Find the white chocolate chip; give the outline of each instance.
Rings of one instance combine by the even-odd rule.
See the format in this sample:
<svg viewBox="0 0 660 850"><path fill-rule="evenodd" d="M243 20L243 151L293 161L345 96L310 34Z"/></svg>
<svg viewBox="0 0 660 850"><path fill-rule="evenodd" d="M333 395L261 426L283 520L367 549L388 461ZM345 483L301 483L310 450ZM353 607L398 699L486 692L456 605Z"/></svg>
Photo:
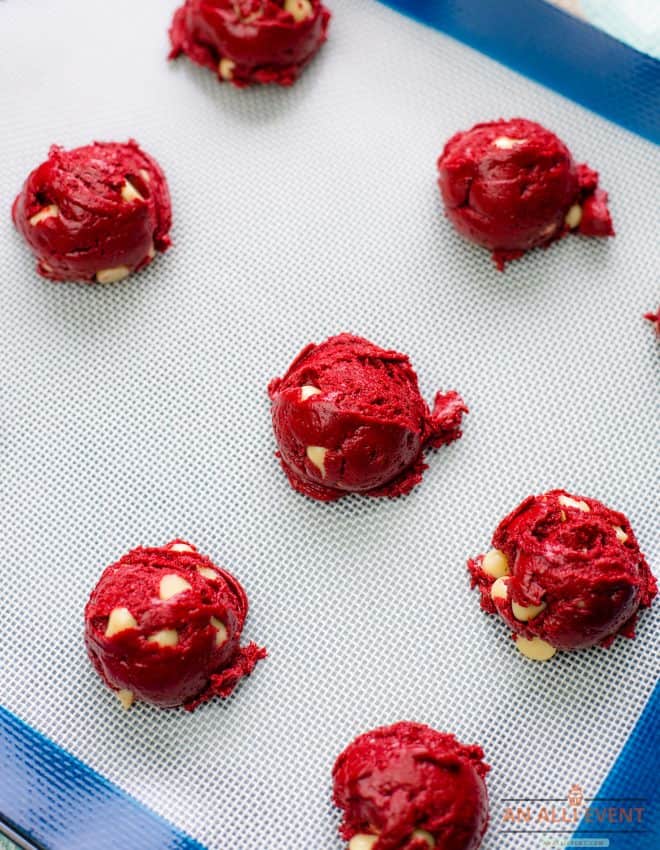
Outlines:
<svg viewBox="0 0 660 850"><path fill-rule="evenodd" d="M156 255L156 250L154 245L153 242L152 242L149 248L147 257L152 260Z"/></svg>
<svg viewBox="0 0 660 850"><path fill-rule="evenodd" d="M284 10L293 16L296 22L300 22L312 16L313 14L313 8L310 0L285 0L284 5Z"/></svg>
<svg viewBox="0 0 660 850"><path fill-rule="evenodd" d="M151 177L149 173L146 169L140 169L139 174L145 183L149 183L151 179Z"/></svg>
<svg viewBox="0 0 660 850"><path fill-rule="evenodd" d="M482 571L494 579L500 578L509 574L509 567L506 555L501 551L497 549L492 549L483 558L481 566Z"/></svg>
<svg viewBox="0 0 660 850"><path fill-rule="evenodd" d="M625 543L628 539L628 536L620 526L613 526L617 538L621 543Z"/></svg>
<svg viewBox="0 0 660 850"><path fill-rule="evenodd" d="M134 700L134 694L131 690L123 689L116 692L116 694L123 708L126 710L130 709L133 704Z"/></svg>
<svg viewBox="0 0 660 850"><path fill-rule="evenodd" d="M137 623L130 611L124 607L117 607L111 611L105 633L105 637L111 637L125 630L137 628Z"/></svg>
<svg viewBox="0 0 660 850"><path fill-rule="evenodd" d="M499 599L507 599L508 593L508 584L509 578L505 577L500 577L492 584L490 591L491 598L494 600Z"/></svg>
<svg viewBox="0 0 660 850"><path fill-rule="evenodd" d="M565 217L565 224L570 229L574 229L578 227L582 219L582 207L578 204L573 204L568 211Z"/></svg>
<svg viewBox="0 0 660 850"><path fill-rule="evenodd" d="M228 638L228 631L224 623L219 619L215 617L211 617L210 621L212 626L217 630L215 641L218 646L224 644Z"/></svg>
<svg viewBox="0 0 660 850"><path fill-rule="evenodd" d="M371 850L377 841L379 836L361 833L356 835L350 840L347 850Z"/></svg>
<svg viewBox="0 0 660 850"><path fill-rule="evenodd" d="M321 473L322 477L325 477L326 473L325 464L325 460L327 449L319 446L307 446L306 452L307 457L313 465L317 467Z"/></svg>
<svg viewBox="0 0 660 850"><path fill-rule="evenodd" d="M183 542L178 542L170 545L168 547L171 551L188 552L196 552L195 548L191 545L187 543Z"/></svg>
<svg viewBox="0 0 660 850"><path fill-rule="evenodd" d="M204 577L210 580L218 580L218 573L214 569L207 567L197 566L197 572Z"/></svg>
<svg viewBox="0 0 660 850"><path fill-rule="evenodd" d="M108 284L118 282L128 277L131 273L131 269L124 265L122 265L117 267L101 270L96 273L96 279L99 284Z"/></svg>
<svg viewBox="0 0 660 850"><path fill-rule="evenodd" d="M525 143L528 140L524 139L516 139L509 137L505 136L501 136L494 140L493 145L500 149L509 150L513 148L514 146Z"/></svg>
<svg viewBox="0 0 660 850"><path fill-rule="evenodd" d="M159 596L161 600L165 601L184 592L192 589L192 586L178 574L167 574L161 579L159 589Z"/></svg>
<svg viewBox="0 0 660 850"><path fill-rule="evenodd" d="M29 219L29 223L33 226L35 226L41 222L49 218L59 216L59 210L58 206L53 204L44 207Z"/></svg>
<svg viewBox="0 0 660 850"><path fill-rule="evenodd" d="M588 504L584 501L580 500L576 500L566 496L560 495L558 498L559 503L565 506L574 508L580 510L584 512L590 512L590 508Z"/></svg>
<svg viewBox="0 0 660 850"><path fill-rule="evenodd" d="M223 80L230 81L233 79L236 63L232 60L228 58L222 58L219 62L218 69L218 73Z"/></svg>
<svg viewBox="0 0 660 850"><path fill-rule="evenodd" d="M521 653L526 657L532 660L539 661L546 661L553 657L557 651L555 647L540 638L536 637L529 639L519 636L516 639L516 646Z"/></svg>
<svg viewBox="0 0 660 850"><path fill-rule="evenodd" d="M430 848L434 848L436 844L435 840L432 834L425 830L419 829L413 830L412 837L415 839L422 839L426 841Z"/></svg>
<svg viewBox="0 0 660 850"><path fill-rule="evenodd" d="M121 190L121 195L123 200L128 203L132 202L135 200L144 200L144 198L134 185L128 180L126 180Z"/></svg>
<svg viewBox="0 0 660 850"><path fill-rule="evenodd" d="M300 388L301 392L301 396L300 400L305 401L309 398L317 394L321 394L321 390L313 386L309 385L305 385Z"/></svg>
<svg viewBox="0 0 660 850"><path fill-rule="evenodd" d="M512 602L512 612L514 617L521 622L527 622L539 615L546 607L545 603L541 603L540 605L536 605L524 606L516 602Z"/></svg>
<svg viewBox="0 0 660 850"><path fill-rule="evenodd" d="M178 632L173 629L165 629L157 632L148 637L147 641L151 643L155 643L162 647L175 647L178 643Z"/></svg>

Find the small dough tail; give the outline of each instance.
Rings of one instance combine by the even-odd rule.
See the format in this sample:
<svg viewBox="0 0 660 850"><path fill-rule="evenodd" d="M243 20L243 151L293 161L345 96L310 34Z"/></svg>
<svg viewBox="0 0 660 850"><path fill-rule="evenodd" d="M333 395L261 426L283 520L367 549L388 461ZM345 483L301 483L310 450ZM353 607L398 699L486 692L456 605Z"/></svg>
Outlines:
<svg viewBox="0 0 660 850"><path fill-rule="evenodd" d="M500 272L504 271L507 263L514 261L523 257L526 251L522 250L515 250L497 249L492 252L492 258L497 268Z"/></svg>
<svg viewBox="0 0 660 850"><path fill-rule="evenodd" d="M461 396L455 391L450 391L446 393L437 392L431 417L431 428L428 443L431 447L436 448L450 443L460 438L462 434L461 428L463 415L469 412L468 408Z"/></svg>
<svg viewBox="0 0 660 850"><path fill-rule="evenodd" d="M193 711L200 705L216 696L222 698L230 696L241 680L251 674L259 661L267 657L266 649L258 646L253 642L248 645L240 648L235 657L232 665L211 676L209 684L204 692L183 707L188 711Z"/></svg>
<svg viewBox="0 0 660 850"><path fill-rule="evenodd" d="M470 574L470 581L471 589L477 587L480 593L480 601L482 609L490 614L497 614L497 609L491 597L491 588L494 581L482 570L483 554L473 559L468 560L467 567Z"/></svg>
<svg viewBox="0 0 660 850"><path fill-rule="evenodd" d="M651 312L644 314L644 318L649 321L655 325L656 334L660 335L660 309L659 307L656 313Z"/></svg>
<svg viewBox="0 0 660 850"><path fill-rule="evenodd" d="M577 174L580 193L579 199L582 209L582 216L577 231L583 235L595 237L610 237L615 235L610 212L608 206L608 193L598 187L599 177L598 173L585 164L577 165Z"/></svg>

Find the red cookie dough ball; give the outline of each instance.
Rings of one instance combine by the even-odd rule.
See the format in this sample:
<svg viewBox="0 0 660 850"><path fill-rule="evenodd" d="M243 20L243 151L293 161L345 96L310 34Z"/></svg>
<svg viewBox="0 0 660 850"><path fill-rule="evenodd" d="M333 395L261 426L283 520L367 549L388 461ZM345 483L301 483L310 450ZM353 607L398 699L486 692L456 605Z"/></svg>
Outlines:
<svg viewBox="0 0 660 850"><path fill-rule="evenodd" d="M459 132L448 141L438 161L439 184L447 216L462 235L493 252L493 257L501 271L506 262L520 257L529 249L546 245L572 231L591 236L614 236L605 192L598 188L598 174L585 165L576 165L568 148L558 137L537 123L518 117L509 121L502 120L477 125L467 132Z"/></svg>
<svg viewBox="0 0 660 850"><path fill-rule="evenodd" d="M484 778L490 767L483 761L484 751L478 746L460 744L453 735L438 732L423 724L402 722L379 728L360 736L343 751L333 767L334 802L343 812L340 835L349 842L348 850L477 850L488 825L488 799Z"/></svg>
<svg viewBox="0 0 660 850"><path fill-rule="evenodd" d="M127 143L97 143L67 151L57 146L51 147L48 158L29 175L12 208L14 224L29 244L38 261L37 270L43 276L56 281L80 281L109 283L121 280L150 263L158 251L164 251L170 246L171 208L169 192L164 174L154 159L141 150L137 143L131 140Z"/></svg>
<svg viewBox="0 0 660 850"><path fill-rule="evenodd" d="M266 653L254 644L242 647L238 644L248 609L248 601L244 589L236 579L184 541L175 541L163 547L136 548L105 570L91 595L85 610L85 641L90 659L101 677L127 708L137 699L162 707L184 706L189 711L215 696L226 697Z"/></svg>
<svg viewBox="0 0 660 850"><path fill-rule="evenodd" d="M252 84L276 83L286 86L293 84L305 66L325 41L330 14L319 0L186 0L183 6L176 11L170 31L171 49L170 58L176 58L183 52L196 63L216 71L220 80L229 81L239 88Z"/></svg>
<svg viewBox="0 0 660 850"><path fill-rule="evenodd" d="M657 585L641 552L627 518L596 500L572 495L562 490L554 490L539 496L530 496L500 523L493 537L491 551L468 562L473 587L479 586L482 607L489 613L498 613L513 631L518 649L527 657L536 660L547 660L559 650L576 650L599 644L608 648L618 634L633 638L638 608L649 606L657 591Z"/></svg>
<svg viewBox="0 0 660 850"><path fill-rule="evenodd" d="M382 349L365 339L342 333L318 345L310 343L295 359L283 378L274 379L269 385L272 419L282 465L293 488L315 499L330 501L352 492L369 495L394 497L407 493L419 482L426 467L422 454L426 447L439 447L460 437L461 419L467 408L457 392L437 393L432 413L419 392L417 377L406 355Z"/></svg>

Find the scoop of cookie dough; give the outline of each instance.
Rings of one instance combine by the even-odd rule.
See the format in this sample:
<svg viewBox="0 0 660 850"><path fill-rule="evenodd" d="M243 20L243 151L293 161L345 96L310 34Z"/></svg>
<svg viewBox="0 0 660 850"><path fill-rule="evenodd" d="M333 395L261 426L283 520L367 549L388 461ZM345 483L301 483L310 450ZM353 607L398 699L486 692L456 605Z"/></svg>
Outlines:
<svg viewBox="0 0 660 850"><path fill-rule="evenodd" d="M231 574L215 565L187 542L177 540L163 547L137 547L105 570L91 595L85 610L85 638L88 654L97 672L128 709L135 699L166 708L183 705L189 711L215 696L226 697L267 653L253 643L241 648L239 643L248 608L247 596L242 586Z"/></svg>
<svg viewBox="0 0 660 850"><path fill-rule="evenodd" d="M333 768L334 803L344 812L339 834L348 842L348 850L474 850L480 845L488 824L488 800L484 777L490 768L483 760L483 750L478 746L460 744L453 735L438 732L422 723L400 722L391 726L377 728L358 737L339 756Z"/></svg>
<svg viewBox="0 0 660 850"><path fill-rule="evenodd" d="M545 246L571 232L591 236L613 236L614 232L607 204L607 194L598 187L598 173L584 165L576 165L567 146L554 134L537 123L521 118L479 124L465 132L459 132L448 141L438 161L439 184L447 216L459 232L472 241L491 250L498 268L502 270L507 262L518 258L533 247Z"/></svg>
<svg viewBox="0 0 660 850"><path fill-rule="evenodd" d="M142 150L134 140L125 143L97 143L67 151L57 145L50 148L48 159L31 172L13 205L12 213L15 226L23 236L37 258L37 270L43 276L55 281L117 282L152 262L156 251L164 251L170 246L171 208L169 192L164 174L156 161Z"/></svg>
<svg viewBox="0 0 660 850"><path fill-rule="evenodd" d="M608 648L618 634L633 638L638 608L649 606L657 591L657 586L626 517L594 499L572 495L563 490L554 490L539 496L530 496L500 523L492 539L492 550L467 562L474 586L478 586L481 594L481 605L488 613L499 614L513 631L517 647L527 658L546 661L559 650L576 650L599 644Z"/></svg>
<svg viewBox="0 0 660 850"><path fill-rule="evenodd" d="M461 419L467 408L457 392L437 393L432 413L419 392L417 377L406 355L382 349L365 339L342 333L318 345L311 343L295 359L283 378L274 379L269 385L272 419L282 465L293 488L315 499L330 501L352 492L378 497L394 497L407 493L419 482L426 467L422 454L427 447L439 447L460 437Z"/></svg>
<svg viewBox="0 0 660 850"><path fill-rule="evenodd" d="M170 31L171 49L170 58L175 59L183 52L196 63L214 70L220 80L230 82L239 88L254 84L276 83L285 86L293 84L305 66L325 41L330 14L320 0L187 0L175 13Z"/></svg>

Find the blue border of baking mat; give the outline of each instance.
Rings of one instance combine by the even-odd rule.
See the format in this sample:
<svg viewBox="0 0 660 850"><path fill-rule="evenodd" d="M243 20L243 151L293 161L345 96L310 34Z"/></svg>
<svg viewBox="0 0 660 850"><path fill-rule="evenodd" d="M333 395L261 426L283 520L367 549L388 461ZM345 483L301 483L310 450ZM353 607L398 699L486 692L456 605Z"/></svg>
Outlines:
<svg viewBox="0 0 660 850"><path fill-rule="evenodd" d="M380 0L392 8L440 30L638 134L660 144L660 62L539 0ZM38 850L115 850L118 824L122 845L135 850L205 850L202 846L0 706L0 831ZM657 761L659 749L660 687L656 687L643 713L600 790L597 800L625 800L632 794L646 801L645 833L617 836L615 850L656 850L660 845L657 797ZM574 835L582 839L594 834L593 825L583 821Z"/></svg>
<svg viewBox="0 0 660 850"><path fill-rule="evenodd" d="M660 62L542 0L380 0L383 4L448 34L522 74L547 86L641 136L660 144ZM494 115L483 118L511 117Z"/></svg>
<svg viewBox="0 0 660 850"><path fill-rule="evenodd" d="M115 850L119 846L132 850L206 850L203 846L145 807L73 756L0 706L0 834L6 824L8 837L12 837L12 832L26 841L26 846L35 850Z"/></svg>
<svg viewBox="0 0 660 850"><path fill-rule="evenodd" d="M588 823L584 818L572 837L580 840L601 837L609 838L611 850L658 850L660 846L660 796L658 792L660 755L660 681L655 687L641 716L596 796L588 805L601 810L613 807L615 811L641 809L643 814L634 813L633 826L625 822L614 828L607 823L603 824L594 823L594 817Z"/></svg>

